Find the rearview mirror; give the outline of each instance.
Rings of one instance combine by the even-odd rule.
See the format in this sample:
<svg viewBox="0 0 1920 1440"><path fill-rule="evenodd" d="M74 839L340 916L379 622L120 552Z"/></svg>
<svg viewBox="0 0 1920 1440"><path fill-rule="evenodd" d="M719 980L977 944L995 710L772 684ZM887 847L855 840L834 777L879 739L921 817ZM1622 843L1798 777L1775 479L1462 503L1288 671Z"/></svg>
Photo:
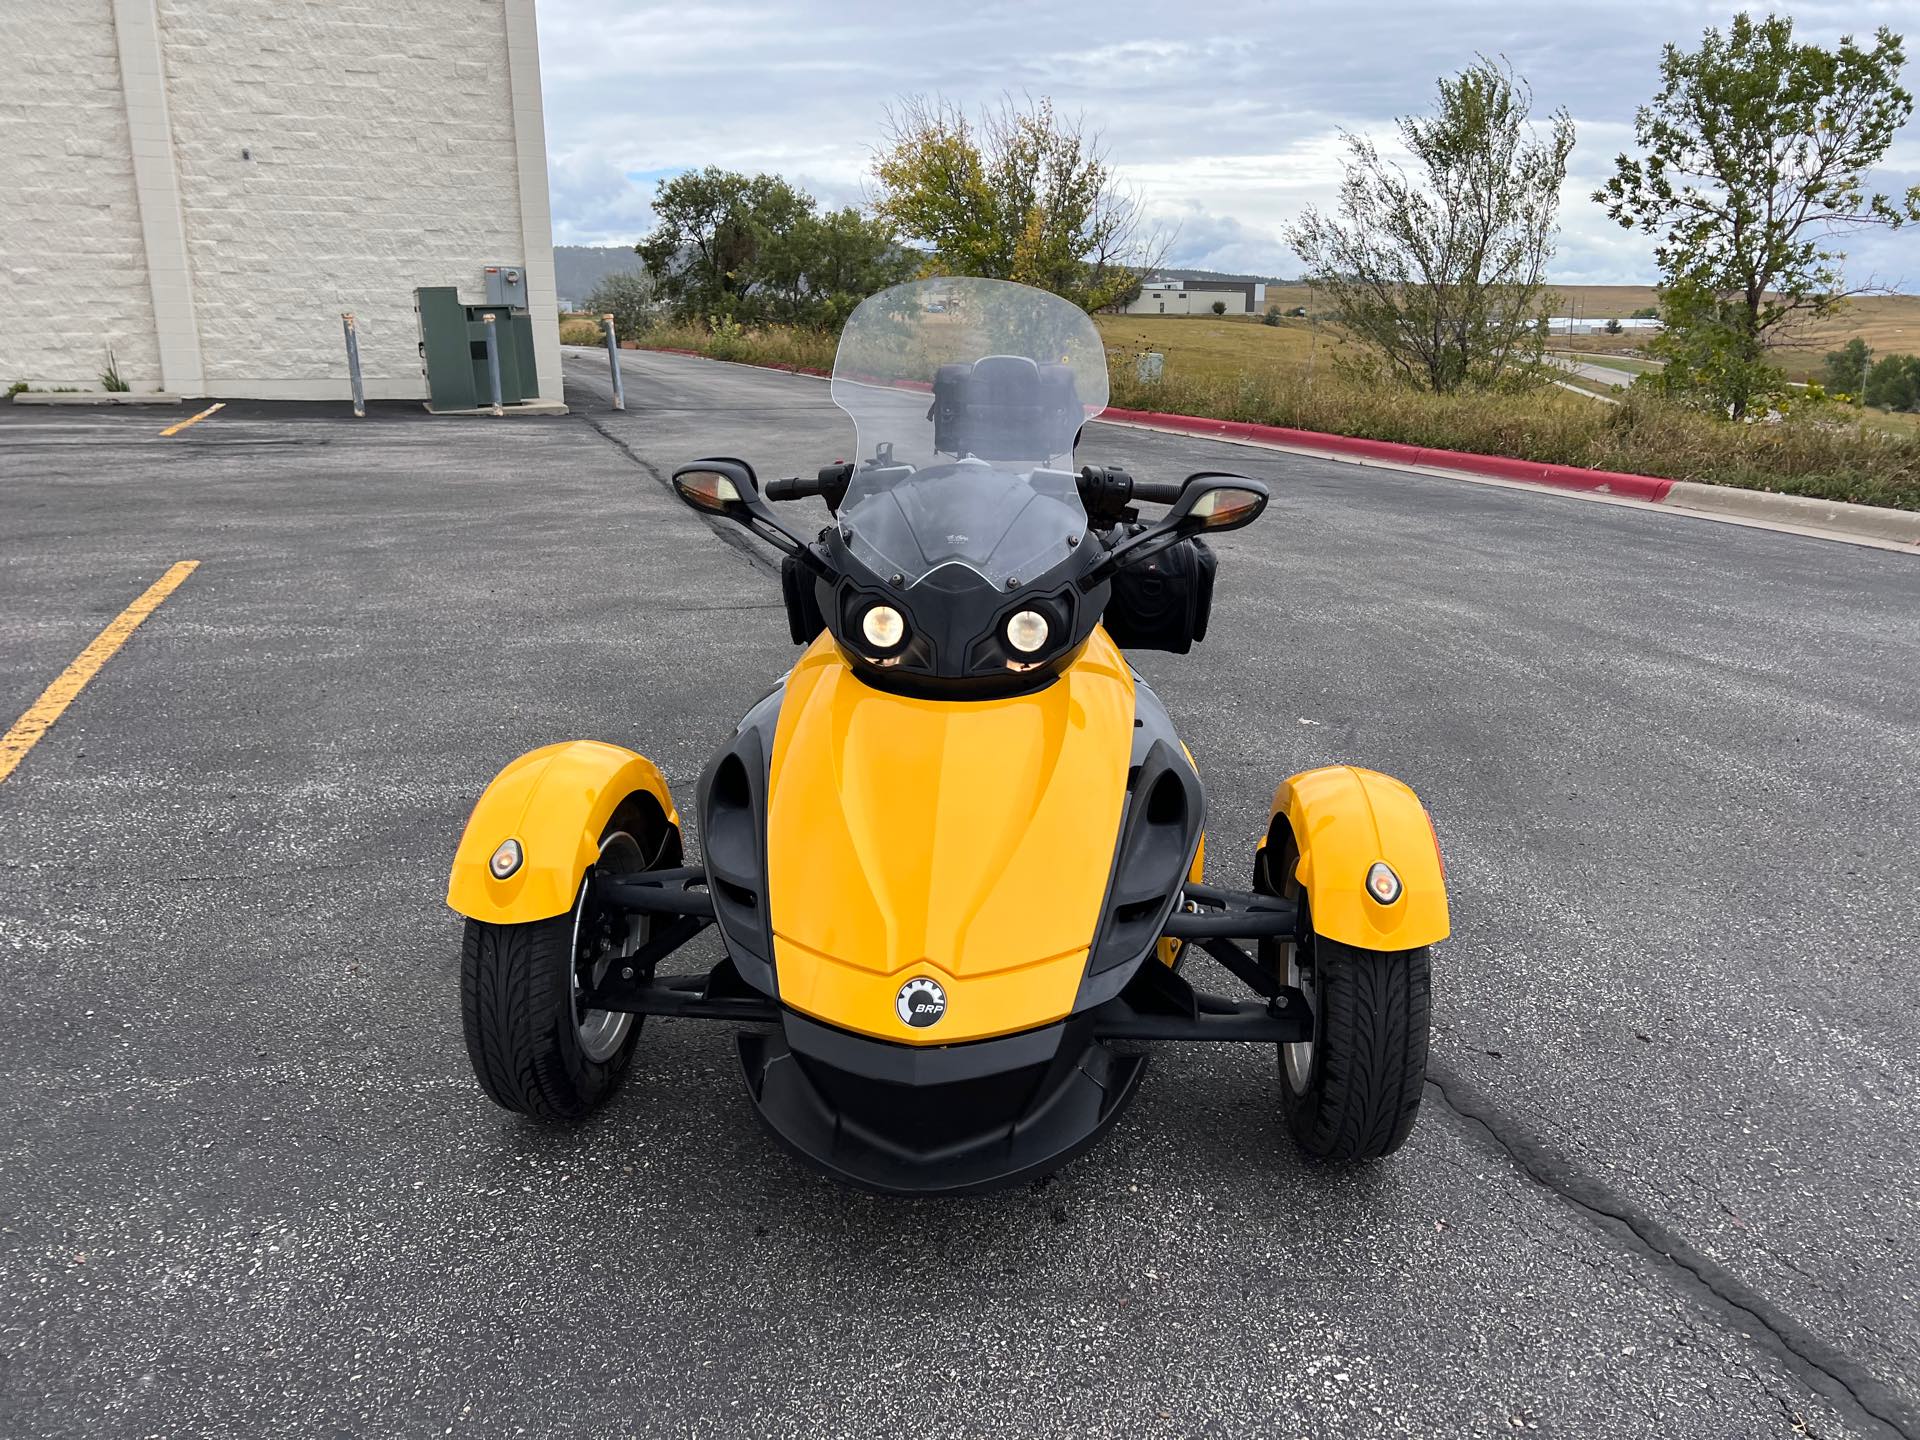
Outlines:
<svg viewBox="0 0 1920 1440"><path fill-rule="evenodd" d="M1265 508L1269 498L1266 488L1259 482L1241 476L1201 471L1189 477L1179 499L1165 517L1165 522L1175 522L1188 533L1221 532L1241 528L1253 522Z"/></svg>
<svg viewBox="0 0 1920 1440"><path fill-rule="evenodd" d="M672 483L680 498L691 507L704 512L744 520L750 512L745 497L758 494L757 480L751 467L742 462L724 459L705 459L679 469L673 474Z"/></svg>
<svg viewBox="0 0 1920 1440"><path fill-rule="evenodd" d="M1121 542L1079 584L1089 589L1123 568L1155 555L1186 539L1204 533L1218 533L1245 527L1260 515L1270 498L1264 483L1246 477L1216 472L1198 472L1188 478L1177 501L1159 521Z"/></svg>
<svg viewBox="0 0 1920 1440"><path fill-rule="evenodd" d="M704 458L674 471L671 484L684 503L703 513L723 517L740 523L784 554L792 555L817 574L827 574L823 563L807 544L779 520L760 491L754 471L746 462L728 457Z"/></svg>

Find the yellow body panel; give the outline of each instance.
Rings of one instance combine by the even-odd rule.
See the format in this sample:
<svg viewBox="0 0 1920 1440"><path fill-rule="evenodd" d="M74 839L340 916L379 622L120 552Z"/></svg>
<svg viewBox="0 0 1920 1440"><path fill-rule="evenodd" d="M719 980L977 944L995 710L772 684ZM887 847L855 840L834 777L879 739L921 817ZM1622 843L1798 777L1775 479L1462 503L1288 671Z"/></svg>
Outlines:
<svg viewBox="0 0 1920 1440"><path fill-rule="evenodd" d="M668 789L658 769L645 757L621 747L594 741L573 741L542 747L511 762L489 785L471 813L452 867L446 903L456 912L473 919L498 923L521 923L550 917L572 909L584 871L597 860L602 832L618 805L634 793L647 792L656 798L671 825L679 823ZM519 870L504 880L495 879L487 866L492 853L508 838L519 840L525 857Z"/></svg>
<svg viewBox="0 0 1920 1440"><path fill-rule="evenodd" d="M1298 878L1309 903L1314 932L1357 948L1380 951L1413 949L1446 938L1450 925L1440 854L1429 817L1410 787L1387 775L1355 767L1330 766L1294 775L1277 788L1271 814L1286 816L1300 851ZM1390 905L1379 904L1365 889L1365 875L1376 861L1386 861L1402 882L1401 895Z"/></svg>
<svg viewBox="0 0 1920 1440"><path fill-rule="evenodd" d="M834 1026L909 1044L942 1045L1038 1027L1071 1013L1109 879L1131 754L1134 701L1131 672L1104 632L1096 629L1081 655L1057 681L1036 693L996 700L932 701L885 693L860 682L825 635L805 654L788 679L772 752L767 847L771 916L780 998L785 1004ZM894 1004L902 983L924 973L946 990L947 1012L934 1026L915 1028L900 1020Z"/></svg>

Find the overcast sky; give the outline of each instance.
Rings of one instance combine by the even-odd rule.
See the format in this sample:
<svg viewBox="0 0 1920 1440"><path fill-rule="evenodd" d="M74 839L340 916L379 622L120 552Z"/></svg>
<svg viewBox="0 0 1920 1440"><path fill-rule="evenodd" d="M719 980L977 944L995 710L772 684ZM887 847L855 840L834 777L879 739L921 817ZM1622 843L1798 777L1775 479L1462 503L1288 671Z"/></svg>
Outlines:
<svg viewBox="0 0 1920 1440"><path fill-rule="evenodd" d="M1536 116L1564 104L1578 125L1553 278L1564 283L1641 283L1653 280L1648 241L1615 227L1587 197L1631 138L1633 108L1653 92L1663 42L1695 43L1706 25L1725 26L1734 9L1679 0L1597 0L1584 4L1502 0L1277 5L1257 3L933 3L645 3L641 0L538 0L556 243L630 244L650 227L649 201L660 177L706 165L783 174L833 204L861 201L887 105L901 95L933 92L972 107L1007 93L1044 95L1103 131L1114 162L1152 212L1179 230L1169 264L1291 276L1299 270L1280 233L1305 204L1329 205L1340 177L1342 128L1386 135L1395 116L1430 109L1435 78L1470 63L1476 52L1505 55L1534 88ZM1909 52L1920 52L1920 8L1910 0L1807 0L1792 7L1798 37L1829 43L1848 31L1865 40L1881 24L1909 32ZM1920 226L1895 234L1856 232L1845 239L1849 279L1920 290ZM1888 191L1920 183L1920 124L1908 124L1875 181ZM1920 87L1920 61L1909 60L1907 88Z"/></svg>

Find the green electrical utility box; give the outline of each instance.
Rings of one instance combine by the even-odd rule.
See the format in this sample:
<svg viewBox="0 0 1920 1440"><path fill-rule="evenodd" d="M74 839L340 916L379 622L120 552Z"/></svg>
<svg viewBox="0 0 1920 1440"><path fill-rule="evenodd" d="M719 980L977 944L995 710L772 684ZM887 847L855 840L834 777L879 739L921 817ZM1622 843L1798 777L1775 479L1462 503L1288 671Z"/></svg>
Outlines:
<svg viewBox="0 0 1920 1440"><path fill-rule="evenodd" d="M539 397L529 311L496 305L470 305L460 302L455 287L419 287L415 292L422 361L429 389L428 410L438 412L482 409L492 405L483 316L494 314L503 405L516 405Z"/></svg>

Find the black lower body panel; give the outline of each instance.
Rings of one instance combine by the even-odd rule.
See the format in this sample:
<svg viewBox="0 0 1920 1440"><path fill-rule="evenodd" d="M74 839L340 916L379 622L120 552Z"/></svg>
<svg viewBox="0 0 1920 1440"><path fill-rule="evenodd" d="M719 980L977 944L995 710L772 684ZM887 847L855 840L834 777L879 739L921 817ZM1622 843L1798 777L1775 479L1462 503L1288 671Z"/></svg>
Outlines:
<svg viewBox="0 0 1920 1440"><path fill-rule="evenodd" d="M1084 1022L951 1047L911 1047L858 1037L788 1014L780 1031L741 1033L738 1040L748 1088L763 1122L793 1151L842 1182L887 1194L958 1194L1007 1186L1047 1173L1090 1146L1126 1107L1145 1063L1144 1054L1122 1054L1095 1040Z"/></svg>

